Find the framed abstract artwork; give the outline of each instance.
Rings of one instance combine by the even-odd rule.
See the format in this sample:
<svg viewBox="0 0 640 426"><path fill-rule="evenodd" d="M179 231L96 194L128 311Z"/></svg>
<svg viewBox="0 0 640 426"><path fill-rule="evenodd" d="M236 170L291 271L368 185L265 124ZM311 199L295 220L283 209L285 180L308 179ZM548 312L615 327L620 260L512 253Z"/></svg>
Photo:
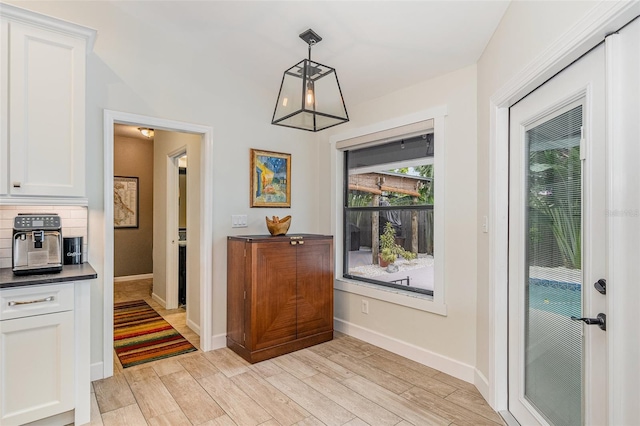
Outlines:
<svg viewBox="0 0 640 426"><path fill-rule="evenodd" d="M251 149L250 174L250 207L291 207L291 154L266 151Z"/></svg>

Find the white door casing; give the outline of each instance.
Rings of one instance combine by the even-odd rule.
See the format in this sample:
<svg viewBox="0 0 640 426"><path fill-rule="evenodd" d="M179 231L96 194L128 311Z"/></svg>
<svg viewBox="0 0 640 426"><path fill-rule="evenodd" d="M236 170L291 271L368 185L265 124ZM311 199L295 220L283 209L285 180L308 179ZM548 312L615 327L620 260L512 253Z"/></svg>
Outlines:
<svg viewBox="0 0 640 426"><path fill-rule="evenodd" d="M179 272L178 257L179 249L178 245L179 235L179 225L178 196L179 190L178 167L178 158L186 154L188 148L185 145L172 152L167 157L167 169L166 174L167 178L166 195L166 216L165 231L167 236L166 257L166 309L177 309L179 304L178 297L178 276ZM187 305L187 310L189 309L189 305Z"/></svg>
<svg viewBox="0 0 640 426"><path fill-rule="evenodd" d="M200 184L201 195L200 216L200 256L198 260L200 267L200 343L203 352L214 349L212 332L213 328L211 308L212 304L213 282L212 254L213 238L213 131L211 127L104 109L104 116L104 235L104 271L102 275L103 281L103 355L102 378L113 376L113 253L114 245L113 222L113 146L114 134L113 127L115 123L143 126L161 130L183 132L202 135L200 158L201 163ZM92 371L92 379L101 378L97 372ZM222 340L216 338L216 346L220 347Z"/></svg>
<svg viewBox="0 0 640 426"><path fill-rule="evenodd" d="M609 264L607 296L608 300L608 345L612 350L608 361L609 381L608 395L610 410L609 425L626 425L637 424L640 418L640 406L638 397L640 393L640 335L637 316L640 309L640 197L640 128L640 18L632 23L606 38L607 108L607 150L606 157L608 162L606 211L607 221Z"/></svg>

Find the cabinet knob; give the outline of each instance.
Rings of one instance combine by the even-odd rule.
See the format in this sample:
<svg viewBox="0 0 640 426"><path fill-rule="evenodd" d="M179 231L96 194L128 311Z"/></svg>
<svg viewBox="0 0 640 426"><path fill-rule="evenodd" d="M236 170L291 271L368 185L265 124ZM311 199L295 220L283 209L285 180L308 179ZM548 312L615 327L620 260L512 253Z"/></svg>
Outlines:
<svg viewBox="0 0 640 426"><path fill-rule="evenodd" d="M21 182L14 181L12 184L13 187L16 188L20 188L21 186Z"/></svg>
<svg viewBox="0 0 640 426"><path fill-rule="evenodd" d="M290 244L293 245L297 245L298 243L298 241L290 241Z"/></svg>

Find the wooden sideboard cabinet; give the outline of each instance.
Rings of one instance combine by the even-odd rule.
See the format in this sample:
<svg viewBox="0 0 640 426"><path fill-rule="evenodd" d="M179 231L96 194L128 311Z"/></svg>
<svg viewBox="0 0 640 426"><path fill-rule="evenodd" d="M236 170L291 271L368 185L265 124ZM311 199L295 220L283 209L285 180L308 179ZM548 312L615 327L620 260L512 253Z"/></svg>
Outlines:
<svg viewBox="0 0 640 426"><path fill-rule="evenodd" d="M296 234L284 236L259 235L251 236L229 236L227 247L227 346L251 363L258 362L333 339L333 237L313 234Z"/></svg>

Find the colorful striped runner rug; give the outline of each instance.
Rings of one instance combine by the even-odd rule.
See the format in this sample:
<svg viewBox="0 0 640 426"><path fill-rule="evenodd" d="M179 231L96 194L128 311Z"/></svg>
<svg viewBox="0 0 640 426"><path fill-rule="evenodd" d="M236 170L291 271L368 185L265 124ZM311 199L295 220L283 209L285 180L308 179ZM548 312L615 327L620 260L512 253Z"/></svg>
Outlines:
<svg viewBox="0 0 640 426"><path fill-rule="evenodd" d="M124 368L174 356L198 350L189 342L143 300L114 303L114 348L117 355Z"/></svg>

